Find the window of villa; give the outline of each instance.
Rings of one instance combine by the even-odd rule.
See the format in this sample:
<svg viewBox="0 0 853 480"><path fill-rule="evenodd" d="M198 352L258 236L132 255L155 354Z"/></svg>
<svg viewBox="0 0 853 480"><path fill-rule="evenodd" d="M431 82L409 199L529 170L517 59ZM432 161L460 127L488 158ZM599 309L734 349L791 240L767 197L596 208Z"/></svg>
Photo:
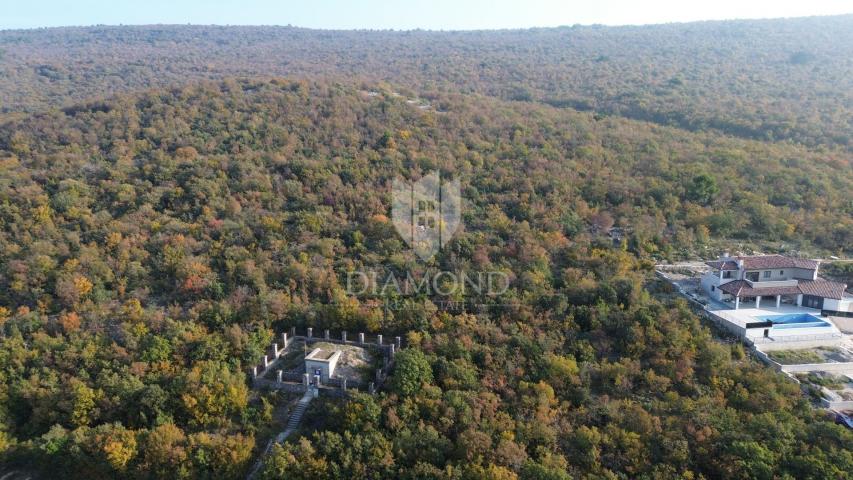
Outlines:
<svg viewBox="0 0 853 480"><path fill-rule="evenodd" d="M763 277L766 278L770 278L771 274L771 272L769 271L764 271L763 273Z"/></svg>
<svg viewBox="0 0 853 480"><path fill-rule="evenodd" d="M712 292L715 291L715 286L713 285L712 284L711 289Z"/></svg>
<svg viewBox="0 0 853 480"><path fill-rule="evenodd" d="M724 271L723 278L725 278L727 279L732 277L732 272L730 271Z"/></svg>
<svg viewBox="0 0 853 480"><path fill-rule="evenodd" d="M780 270L780 275L784 275L784 270Z"/></svg>

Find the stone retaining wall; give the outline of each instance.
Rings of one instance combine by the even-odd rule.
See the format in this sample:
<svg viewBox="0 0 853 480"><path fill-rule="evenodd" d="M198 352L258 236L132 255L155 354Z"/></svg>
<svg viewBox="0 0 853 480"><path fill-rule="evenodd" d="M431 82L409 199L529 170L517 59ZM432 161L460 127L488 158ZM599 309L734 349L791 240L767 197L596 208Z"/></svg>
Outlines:
<svg viewBox="0 0 853 480"><path fill-rule="evenodd" d="M753 350L757 358L758 358L776 370L787 373L804 373L817 371L821 371L840 374L853 374L853 362L834 362L806 364L792 364L788 365L777 362L771 358L763 351L756 348Z"/></svg>
<svg viewBox="0 0 853 480"><path fill-rule="evenodd" d="M817 371L821 371L842 374L853 374L853 362L848 362L844 363L831 363L809 364L781 365L781 371L788 373L799 373Z"/></svg>
<svg viewBox="0 0 853 480"><path fill-rule="evenodd" d="M832 401L822 398L820 403L825 407L838 411L853 410L853 401Z"/></svg>

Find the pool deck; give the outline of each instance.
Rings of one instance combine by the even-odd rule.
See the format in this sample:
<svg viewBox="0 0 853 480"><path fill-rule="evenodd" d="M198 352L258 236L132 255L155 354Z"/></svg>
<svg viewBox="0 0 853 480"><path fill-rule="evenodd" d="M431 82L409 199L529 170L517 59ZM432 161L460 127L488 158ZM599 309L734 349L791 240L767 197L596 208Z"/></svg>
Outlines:
<svg viewBox="0 0 853 480"><path fill-rule="evenodd" d="M761 302L762 308L755 308L755 302L740 302L740 308L735 311L733 303L721 302L707 296L703 290L697 277L686 276L658 269L657 274L674 285L679 293L698 305L702 305L714 322L740 338L747 344L763 351L787 349L810 349L818 347L830 347L843 346L853 350L853 335L846 335L840 330L839 326L853 330L853 318L824 317L819 310L801 307L788 303L783 303L777 309L774 301L769 299ZM764 337L764 328L745 328L746 324L762 321L754 317L782 315L786 314L809 314L827 322L830 326L793 328L769 328L768 337Z"/></svg>
<svg viewBox="0 0 853 480"><path fill-rule="evenodd" d="M730 308L723 308L716 305L709 307L709 311L732 325L734 330L746 338L751 339L764 336L764 328L758 328L746 329L746 324L761 321L758 317L791 314L809 314L826 322L829 326L790 328L770 328L769 338L783 340L795 337L803 339L809 336L824 336L831 335L840 337L841 333L829 318L821 316L820 310L806 308L789 305L783 305L778 308L773 305L766 308L741 308L737 310Z"/></svg>

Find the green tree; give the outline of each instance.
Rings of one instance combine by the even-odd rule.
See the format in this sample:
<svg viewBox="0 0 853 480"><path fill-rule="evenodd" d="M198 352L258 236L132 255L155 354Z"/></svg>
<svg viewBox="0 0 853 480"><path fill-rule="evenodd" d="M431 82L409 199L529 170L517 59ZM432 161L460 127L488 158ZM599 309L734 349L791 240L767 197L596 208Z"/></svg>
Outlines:
<svg viewBox="0 0 853 480"><path fill-rule="evenodd" d="M203 361L199 363L184 376L184 392L181 397L183 405L192 420L199 425L206 426L222 424L226 421L228 416L239 413L247 406L248 398L248 391L243 374L231 371L225 363Z"/></svg>
<svg viewBox="0 0 853 480"><path fill-rule="evenodd" d="M394 371L391 381L391 388L402 395L409 396L420 390L423 385L433 382L433 373L428 359L422 351L411 348L401 351L396 355Z"/></svg>
<svg viewBox="0 0 853 480"><path fill-rule="evenodd" d="M719 191L715 178L705 173L703 173L694 177L688 189L688 197L691 199L704 205L708 205Z"/></svg>

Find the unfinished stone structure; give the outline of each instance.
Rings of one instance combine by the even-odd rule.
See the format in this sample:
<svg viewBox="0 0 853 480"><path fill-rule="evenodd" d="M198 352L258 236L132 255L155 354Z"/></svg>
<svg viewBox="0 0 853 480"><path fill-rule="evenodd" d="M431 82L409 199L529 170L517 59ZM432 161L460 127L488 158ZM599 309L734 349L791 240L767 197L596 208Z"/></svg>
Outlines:
<svg viewBox="0 0 853 480"><path fill-rule="evenodd" d="M341 352L338 350L331 351L320 348L314 348L305 358L305 368L307 373L319 378L322 383L327 383L333 377L335 368L341 356Z"/></svg>
<svg viewBox="0 0 853 480"><path fill-rule="evenodd" d="M270 344L269 352L260 359L259 363L251 367L250 373L253 386L290 391L306 391L311 388L318 388L324 395L345 396L349 393L348 389L358 389L373 393L382 387L394 362L395 355L402 346L402 339L398 335L393 342L384 342L383 335L378 334L372 342L364 333L359 333L356 341L348 340L346 331L340 332L340 339L333 338L329 330L325 330L322 336L314 336L312 327L307 327L304 337L297 335L296 328L292 327L288 332L279 334L280 343ZM329 344L365 348L382 357L382 368L377 369L375 378L359 380L357 376L337 375L335 373L342 356L341 350L330 348ZM305 356L303 374L292 370L282 371L281 362L288 352L293 353L292 347L294 339L302 342L311 349ZM310 348L319 343L327 344L321 348Z"/></svg>

